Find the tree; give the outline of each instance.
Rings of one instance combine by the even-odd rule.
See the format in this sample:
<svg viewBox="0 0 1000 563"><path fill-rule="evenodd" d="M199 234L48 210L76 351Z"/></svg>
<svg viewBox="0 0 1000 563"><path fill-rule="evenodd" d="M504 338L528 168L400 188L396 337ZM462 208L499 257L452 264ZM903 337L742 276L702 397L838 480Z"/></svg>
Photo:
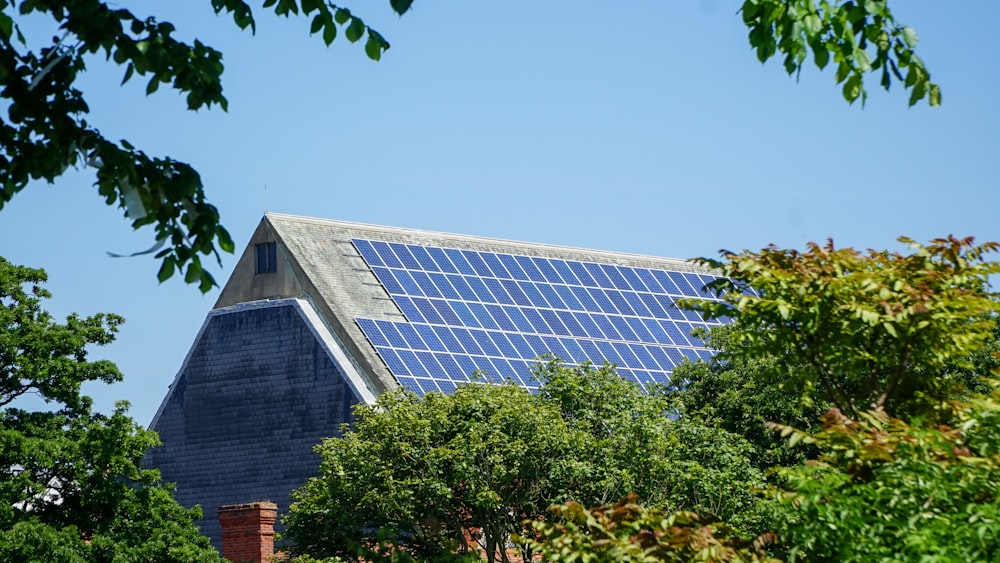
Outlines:
<svg viewBox="0 0 1000 563"><path fill-rule="evenodd" d="M767 423L792 445L807 444L814 449L809 460L778 469L771 514L779 548L789 561L994 560L1000 552L997 536L997 415L1000 411L993 390L1000 303L988 280L1000 267L985 258L1000 245L950 237L922 245L905 238L911 253L867 252L810 244L806 253L769 247L758 252L724 253L724 261L712 262L727 278L712 286L722 301L686 304L708 316L733 318L712 371L695 371L695 385L733 382L730 373L746 374L753 382L736 387L772 390L781 386L813 405L832 405L815 431L801 431L789 424ZM682 392L683 399L709 401L713 394L731 399L724 388ZM794 415L794 411L779 409L778 415ZM745 399L732 402L755 405Z"/></svg>
<svg viewBox="0 0 1000 563"><path fill-rule="evenodd" d="M572 499L590 506L634 492L651 506L675 510L688 509L740 521L743 532L757 525L758 499L750 489L762 486L762 475L747 462L745 441L717 429L697 428L670 420L663 396L643 394L637 386L618 377L611 368L570 367L557 363L546 364L539 373L541 385L537 396L515 385L464 384L449 396L431 393L419 398L402 392L383 395L375 406L358 406L354 425L339 438L326 439L317 449L323 459L318 476L297 492L286 523L297 553L315 557L386 558L394 548L424 559L479 550L468 538L476 539L489 561L507 560L512 535L530 536L526 521L544 518L550 504ZM530 544L520 544L521 556L529 561L532 555Z"/></svg>
<svg viewBox="0 0 1000 563"><path fill-rule="evenodd" d="M750 457L756 468L765 471L776 466L792 466L814 453L810 448L790 446L785 438L765 427L770 421L808 430L816 426L820 415L826 411L829 405L801 401L798 391L785 383L796 378L781 372L782 368L797 371L798 367L777 367L775 357L765 356L750 357L741 355L735 357L730 353L737 340L738 322L713 329L706 339L707 344L730 359L723 361L710 361L685 362L675 368L672 378L678 387L669 394L684 419L691 419L705 425L714 425L744 438L754 448Z"/></svg>
<svg viewBox="0 0 1000 563"><path fill-rule="evenodd" d="M723 253L724 261L702 260L724 275L709 287L720 297L719 301L687 301L685 305L711 318L733 318L739 327L733 343L718 356L721 361L747 361L761 357L774 359L774 363L761 377L778 377L803 397L823 400L857 420L865 409L884 409L890 413L918 412L937 401L953 396L968 378L950 376L949 367L968 365L968 358L990 338L1000 304L990 287L989 276L1000 271L1000 263L986 261L987 254L1000 248L998 243L975 244L972 238L947 237L923 245L905 237L899 240L911 247L908 254L869 250L866 255L853 249L837 249L830 240L824 247L810 242L806 252L769 247L757 252Z"/></svg>
<svg viewBox="0 0 1000 563"><path fill-rule="evenodd" d="M612 506L602 506L588 509L572 501L552 507L551 511L559 517L554 521L535 521L530 523L538 539L519 539L531 546L539 555L541 561L581 561L587 563L640 563L701 561L706 563L779 562L766 553L765 546L774 538L769 534L749 542L733 536L732 531L723 523L706 523L697 513L681 512L667 515L655 510L649 510L635 503L634 494Z"/></svg>
<svg viewBox="0 0 1000 563"><path fill-rule="evenodd" d="M41 285L47 280L43 271L15 266L0 258L0 535L0 560L33 562L50 561L94 562L111 561L193 562L221 561L218 555L194 525L201 511L182 508L159 481L158 472L140 469L140 461L147 449L158 444L156 434L143 429L126 415L127 404L119 403L110 417L92 411L90 399L81 394L81 384L89 381L114 382L122 379L119 370L109 361L87 361L87 346L111 343L122 319L114 315L70 316L64 324L54 321L41 304L50 295ZM49 410L31 411L21 408L27 395L33 395L49 405Z"/></svg>
<svg viewBox="0 0 1000 563"><path fill-rule="evenodd" d="M1000 330L997 295L990 291L989 278L999 267L984 258L999 245L949 237L923 246L908 240L912 253L859 252L812 244L805 253L769 247L759 252L724 253L725 262L712 262L728 278L712 285L722 302L687 302L687 306L712 317L730 316L735 322L711 335L710 342L720 350L713 364L686 364L674 372L682 387L674 396L681 417L722 423L751 438L765 452L785 456L749 430L767 416L799 418L823 403L857 407L847 415L835 407L827 410L815 431L803 431L784 423L766 423L793 446L808 444L813 452L804 462L787 457L772 484L768 511L773 529L750 544L720 521L694 514L650 511L629 501L589 510L570 502L555 508L564 521L532 521L537 536L525 540L544 560L617 561L747 561L781 557L788 561L991 561L1000 558L1000 502L995 485L1000 477L1000 404L995 386ZM788 398L774 394L782 384L796 392ZM887 415L887 408L907 416L907 420Z"/></svg>
<svg viewBox="0 0 1000 563"><path fill-rule="evenodd" d="M1000 405L992 395L966 402L951 402L944 406L953 425L929 425L921 418L912 423L889 417L882 411L867 412L858 420L852 420L835 409L823 416L821 432L808 434L777 426L795 440L812 442L823 452L818 461L781 470L786 484L774 507L774 523L788 561L996 561L1000 555L1000 503L995 485L1000 477Z"/></svg>
<svg viewBox="0 0 1000 563"><path fill-rule="evenodd" d="M156 244L150 249L162 263L157 276L162 282L178 272L205 292L217 283L202 264L201 258L235 250L232 238L221 224L218 210L208 202L202 182L194 167L170 158L149 156L125 140L113 142L87 121L88 105L75 83L91 56L101 54L124 68L123 84L136 76L147 77L147 95L166 85L185 95L189 110L229 106L222 89L222 54L197 39L190 45L173 38L174 25L151 16L144 17L104 0L0 0L0 96L7 104L7 118L0 121L0 207L35 180L53 182L70 166L94 167L97 189L108 205L118 205L135 229L152 225ZM787 72L798 74L811 51L816 65L822 69L832 60L846 100L865 99L864 75L881 72L881 85L888 89L894 77L911 90L910 105L926 97L932 105L940 104L940 91L914 50L918 39L913 29L897 24L885 0L746 0L740 10L750 32L749 39L762 63L781 52ZM363 40L366 56L378 61L390 44L347 8L320 0L264 0L261 7L279 16L299 15L310 19L310 30L329 46L341 32L351 43ZM63 34L39 49L30 49L17 21L33 14L48 16ZM255 29L254 12L245 0L211 0L215 12L229 14L240 29ZM390 7L401 16L409 10L413 0L389 0Z"/></svg>
<svg viewBox="0 0 1000 563"><path fill-rule="evenodd" d="M542 366L537 375L542 384L537 397L546 404L555 404L570 428L583 433L585 446L577 459L587 461L581 480L572 486L573 493L564 496L589 506L609 504L634 493L646 506L670 511L687 510L714 519L724 519L746 538L761 532L763 523L754 491L762 486L762 474L750 462L753 456L752 446L740 436L693 417L674 417L673 402L666 389L654 389L648 394L634 384L621 378L611 366L591 367L569 367L556 360Z"/></svg>

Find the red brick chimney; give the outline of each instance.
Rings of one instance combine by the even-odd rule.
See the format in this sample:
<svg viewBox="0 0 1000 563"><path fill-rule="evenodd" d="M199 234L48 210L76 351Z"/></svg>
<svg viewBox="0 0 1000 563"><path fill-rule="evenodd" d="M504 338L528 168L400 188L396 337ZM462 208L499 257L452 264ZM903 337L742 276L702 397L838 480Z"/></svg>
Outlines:
<svg viewBox="0 0 1000 563"><path fill-rule="evenodd" d="M274 526L277 516L277 505L270 502L255 502L244 504L223 506L218 508L218 517L222 530L222 556L232 563L266 563L274 556Z"/></svg>

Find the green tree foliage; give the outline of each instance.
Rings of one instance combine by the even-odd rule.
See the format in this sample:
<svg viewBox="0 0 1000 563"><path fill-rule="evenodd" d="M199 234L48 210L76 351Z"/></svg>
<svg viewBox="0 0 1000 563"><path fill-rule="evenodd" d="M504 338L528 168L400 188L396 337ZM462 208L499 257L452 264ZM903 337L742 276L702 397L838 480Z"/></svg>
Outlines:
<svg viewBox="0 0 1000 563"><path fill-rule="evenodd" d="M0 208L33 181L53 182L70 166L94 168L97 190L107 204L119 206L135 229L152 225L156 242L152 249L161 263L158 276L161 282L178 273L205 292L217 284L203 266L201 258L235 250L232 239L221 224L218 210L208 202L200 176L189 164L169 158L148 155L125 140L111 141L86 119L90 107L75 82L96 54L124 68L122 84L138 76L145 80L147 95L165 86L184 94L188 110L229 106L222 87L222 54L198 39L189 44L174 38L175 26L104 0L0 0L0 96L8 110L0 120ZM940 102L940 89L929 81L929 73L914 52L917 39L914 29L897 24L885 1L746 0L741 10L751 43L761 61L783 52L788 73L798 72L810 48L820 69L832 59L837 66L836 78L849 102L864 96L863 77L867 72L882 72L882 85L888 88L894 76L911 89L910 105L927 96L933 106ZM278 16L302 16L328 46L341 34L350 42L362 42L367 56L377 61L390 46L384 37L345 7L323 0L263 0L261 8ZM240 29L256 30L254 11L245 0L210 0L215 12L229 14ZM29 16L50 18L61 34L37 49L38 37L26 38L18 22ZM388 0L392 10L401 15L409 10L413 0Z"/></svg>
<svg viewBox="0 0 1000 563"><path fill-rule="evenodd" d="M831 406L823 402L802 401L798 391L787 382L797 380L795 375L782 374L781 370L799 370L803 368L786 366L776 367L774 357L733 356L730 352L740 328L738 322L713 329L706 339L709 345L730 359L725 361L685 362L674 369L673 378L678 384L671 396L683 416L693 418L702 424L715 425L745 438L753 447L752 459L758 468L764 470L777 466L790 466L816 455L815 446L790 445L785 438L765 427L770 422L808 430L818 429L820 416ZM955 383L949 386L952 398L965 400L990 392L1000 373L1000 316L992 316L993 330L985 345L936 374L920 373L919 377L938 377ZM904 410L915 410L920 406L911 401Z"/></svg>
<svg viewBox="0 0 1000 563"><path fill-rule="evenodd" d="M760 61L764 62L780 53L784 56L783 63L787 72L797 76L811 53L816 67L823 69L832 62L836 67L835 78L846 100L852 103L860 97L863 104L867 97L864 81L866 73L878 73L882 87L889 90L894 79L904 84L904 88L910 90L909 105L913 105L926 98L931 106L941 105L941 88L930 81L930 74L915 52L919 37L914 29L897 23L885 0L745 0L740 11L749 30L749 41Z"/></svg>
<svg viewBox="0 0 1000 563"><path fill-rule="evenodd" d="M670 395L683 417L701 424L715 425L727 431L741 436L753 446L751 459L757 468L764 471L776 466L791 466L814 454L811 448L789 445L784 438L766 427L767 422L778 422L798 428L809 429L816 425L819 417L828 408L822 405L802 402L796 391L784 383L795 378L781 372L785 369L797 369L785 366L778 367L774 358L769 356L751 357L728 354L737 339L738 325L731 324L713 330L707 337L708 345L732 359L726 361L686 362L677 366L672 376L678 387Z"/></svg>
<svg viewBox="0 0 1000 563"><path fill-rule="evenodd" d="M538 520L530 523L537 539L518 538L539 554L541 561L579 561L583 563L640 563L701 561L706 563L777 562L763 550L772 537L768 534L750 542L739 539L724 523L706 523L694 512L680 512L668 515L655 510L648 510L636 504L634 494L611 506L601 506L588 510L578 503L572 501L552 507L551 511L558 517L551 521Z"/></svg>
<svg viewBox="0 0 1000 563"><path fill-rule="evenodd" d="M755 544L740 543L722 522L699 515L649 512L626 503L589 511L568 502L557 509L566 521L534 521L536 536L526 540L546 560L615 561L745 560L779 556L788 561L994 561L1000 559L1000 506L996 484L1000 479L1000 404L993 386L1000 357L1000 305L987 279L999 268L984 257L999 245L947 238L920 245L909 241L911 253L867 252L813 245L804 253L767 247L758 253L725 254L725 261L712 263L730 278L713 286L723 301L687 304L711 317L728 316L736 321L709 338L719 352L713 364L686 364L674 372L682 387L672 395L682 417L730 428L752 440L761 459L772 458L780 462L767 506L773 535L763 534ZM789 419L812 426L808 410L839 403L854 408L847 416L835 407L825 412L814 431L800 431L789 424L766 423L791 446L813 448L805 462L757 434L762 421ZM907 416L907 421L886 414L886 407Z"/></svg>
<svg viewBox="0 0 1000 563"><path fill-rule="evenodd" d="M515 385L463 385L450 395L431 393L421 398L405 393L384 394L376 405L356 407L354 426L340 438L327 439L316 449L322 457L320 475L294 494L296 500L287 519L288 533L298 552L309 556L377 559L397 556L395 550L423 558L478 551L466 538L474 538L489 560L507 560L511 536L530 534L523 522L543 518L550 504L571 499L591 506L635 492L644 503L673 511L687 509L739 522L743 534L759 526L759 501L752 490L762 487L762 475L750 465L746 441L718 429L669 419L665 397L643 393L637 386L618 377L611 368L570 367L554 362L541 368L539 393L534 395ZM530 544L521 544L522 556L531 559Z"/></svg>
<svg viewBox="0 0 1000 563"><path fill-rule="evenodd" d="M122 321L120 317L100 314L85 318L72 314L63 325L42 309L42 301L50 295L41 285L47 280L43 271L15 266L0 258L0 473L0 561L48 562L53 561L82 562L199 562L220 561L218 555L194 525L200 511L183 509L159 482L158 472L140 469L140 461L147 449L158 444L156 434L143 429L125 414L126 404L120 403L109 417L92 411L90 398L81 395L81 384L90 381L115 382L122 376L110 361L87 361L87 346L109 344ZM31 411L20 407L28 394L46 402L49 410Z"/></svg>
<svg viewBox="0 0 1000 563"><path fill-rule="evenodd" d="M908 254L871 250L864 254L853 249L836 249L831 241L822 246L811 243L805 252L768 247L758 252L725 253L723 261L703 260L725 275L711 286L721 301L688 301L685 305L711 318L733 318L739 327L730 346L719 354L720 361L749 361L755 358L774 358L774 362L760 377L781 377L788 388L809 399L816 397L857 419L864 409L881 409L901 415L960 392L965 379L949 376L949 367L967 365L969 359L990 337L996 321L991 317L1000 307L996 293L990 290L989 276L1000 271L1000 264L986 260L987 254L1000 248L1000 243L975 244L973 240L950 237L923 245L906 238L899 239L911 248Z"/></svg>
<svg viewBox="0 0 1000 563"><path fill-rule="evenodd" d="M212 276L202 267L201 256L233 251L233 240L220 223L218 210L207 201L199 174L188 164L169 158L151 157L125 140L112 142L87 121L88 105L75 82L94 55L101 55L124 68L123 84L136 77L145 78L147 95L165 85L185 95L188 110L229 106L222 89L222 53L196 39L191 45L174 38L175 26L154 17L139 15L114 3L97 0L0 0L0 96L7 105L7 116L0 120L0 207L35 180L55 181L69 166L92 167L96 172L96 188L107 204L120 206L135 229L153 225L161 267L158 274L161 282L180 270L188 283L197 283L204 293L216 284ZM319 34L328 46L341 33L350 42L363 41L366 55L377 61L390 44L348 9L320 0L264 0L263 8L279 16L300 15L310 20L310 33ZM51 18L61 34L48 45L34 50L27 46L40 38L26 38L17 21L33 15ZM256 28L251 6L241 0L211 0L216 13L227 12L241 29ZM392 8L401 14L409 8L408 0L391 0Z"/></svg>
<svg viewBox="0 0 1000 563"><path fill-rule="evenodd" d="M954 425L929 425L920 420L910 424L890 417L879 411L865 413L859 420L852 420L835 409L824 415L822 431L812 435L778 427L795 440L814 442L824 452L818 461L781 470L787 486L775 508L775 526L790 561L868 562L873 561L996 561L1000 556L1000 502L996 485L1000 478L1000 403L988 396L965 403L950 403L947 407Z"/></svg>

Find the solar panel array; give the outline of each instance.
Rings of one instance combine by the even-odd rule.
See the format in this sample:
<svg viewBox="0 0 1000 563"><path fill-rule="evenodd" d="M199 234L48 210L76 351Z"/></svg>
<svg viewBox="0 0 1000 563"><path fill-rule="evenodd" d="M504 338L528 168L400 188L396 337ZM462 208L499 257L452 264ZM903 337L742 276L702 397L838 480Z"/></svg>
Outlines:
<svg viewBox="0 0 1000 563"><path fill-rule="evenodd" d="M351 241L406 318L400 321L356 318L359 326L400 384L420 395L432 391L450 392L477 372L488 381L499 382L510 379L527 388L537 388L530 372L542 356L551 354L571 363L616 363L620 375L643 385L669 383L672 369L686 359L710 358L711 354L702 341L690 335L692 328L719 324L706 322L696 313L676 308L675 300L682 297L709 298L699 290L713 278L703 274L520 255L359 239Z"/></svg>

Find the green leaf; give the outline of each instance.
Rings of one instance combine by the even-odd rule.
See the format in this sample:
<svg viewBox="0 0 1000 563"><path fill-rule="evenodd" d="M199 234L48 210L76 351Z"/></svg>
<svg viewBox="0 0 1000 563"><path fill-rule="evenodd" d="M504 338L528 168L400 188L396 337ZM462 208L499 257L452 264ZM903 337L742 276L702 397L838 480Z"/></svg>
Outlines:
<svg viewBox="0 0 1000 563"><path fill-rule="evenodd" d="M871 60L866 50L859 47L854 51L855 67L859 73L867 72L871 67Z"/></svg>
<svg viewBox="0 0 1000 563"><path fill-rule="evenodd" d="M343 25L351 18L351 14L349 10L345 8L337 8L334 14L334 19L338 24Z"/></svg>
<svg viewBox="0 0 1000 563"><path fill-rule="evenodd" d="M202 276L202 269L200 263L196 262L191 262L188 266L185 276L185 283L192 284L199 281Z"/></svg>
<svg viewBox="0 0 1000 563"><path fill-rule="evenodd" d="M397 14L402 15L406 13L410 8L412 4L412 0L390 0L390 4L392 8Z"/></svg>
<svg viewBox="0 0 1000 563"><path fill-rule="evenodd" d="M817 67L822 70L827 66L830 58L830 54L825 45L825 44L820 43L812 45L814 56L814 61Z"/></svg>
<svg viewBox="0 0 1000 563"><path fill-rule="evenodd" d="M848 102L852 103L862 94L862 78L861 74L855 73L850 76L844 84L843 89L843 96Z"/></svg>
<svg viewBox="0 0 1000 563"><path fill-rule="evenodd" d="M323 13L316 15L313 19L310 30L310 34L314 34L321 30L324 26L325 20Z"/></svg>
<svg viewBox="0 0 1000 563"><path fill-rule="evenodd" d="M134 65L131 63L129 63L126 68L123 78L120 85L123 85L130 80L133 75L134 71Z"/></svg>
<svg viewBox="0 0 1000 563"><path fill-rule="evenodd" d="M0 32L4 39L9 39L13 31L13 19L5 13L0 13Z"/></svg>
<svg viewBox="0 0 1000 563"><path fill-rule="evenodd" d="M327 21L325 26L323 30L323 39L324 43L328 46L335 40L337 33L337 27L334 23Z"/></svg>
<svg viewBox="0 0 1000 563"><path fill-rule="evenodd" d="M208 272L203 270L201 274L201 278L199 286L199 289L203 294L208 292L217 285L215 281L213 276Z"/></svg>
<svg viewBox="0 0 1000 563"><path fill-rule="evenodd" d="M364 34L366 26L360 18L352 18L345 32L345 36L351 43L357 42Z"/></svg>
<svg viewBox="0 0 1000 563"><path fill-rule="evenodd" d="M941 91L940 87L936 84L930 84L929 93L929 103L931 107L936 107L941 105Z"/></svg>
<svg viewBox="0 0 1000 563"><path fill-rule="evenodd" d="M371 59L376 61L380 60L382 52L382 43L374 35L370 34L366 42L365 47L366 55Z"/></svg>
<svg viewBox="0 0 1000 563"><path fill-rule="evenodd" d="M815 14L807 14L803 20L803 26L809 36L817 36L823 29L822 22L819 16Z"/></svg>
<svg viewBox="0 0 1000 563"><path fill-rule="evenodd" d="M323 5L322 0L301 0L302 13L307 15L315 10L320 10Z"/></svg>
<svg viewBox="0 0 1000 563"><path fill-rule="evenodd" d="M175 267L174 257L168 256L163 261L157 275L159 282L162 283L174 275Z"/></svg>
<svg viewBox="0 0 1000 563"><path fill-rule="evenodd" d="M790 316L790 308L788 304L783 302L779 302L778 307L779 313L782 318L787 320Z"/></svg>
<svg viewBox="0 0 1000 563"><path fill-rule="evenodd" d="M234 242L227 230L220 225L216 230L216 234L218 238L220 249L228 253L233 253L235 249Z"/></svg>
<svg viewBox="0 0 1000 563"><path fill-rule="evenodd" d="M919 39L917 34L914 28L906 26L902 30L902 36L907 46L911 48L915 48L918 43Z"/></svg>

